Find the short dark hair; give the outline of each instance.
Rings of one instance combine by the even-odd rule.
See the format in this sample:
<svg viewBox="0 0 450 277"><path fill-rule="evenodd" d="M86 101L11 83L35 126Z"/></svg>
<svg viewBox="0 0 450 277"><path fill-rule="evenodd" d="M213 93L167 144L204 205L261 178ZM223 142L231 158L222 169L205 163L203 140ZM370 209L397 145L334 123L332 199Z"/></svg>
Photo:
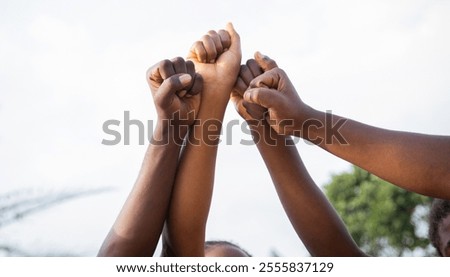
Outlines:
<svg viewBox="0 0 450 277"><path fill-rule="evenodd" d="M248 257L252 257L252 255L248 254L250 253L238 245L234 243L228 241L218 240L210 240L205 242L205 249L210 249L216 247L214 246L219 246L224 245L233 247L238 249L248 256Z"/></svg>
<svg viewBox="0 0 450 277"><path fill-rule="evenodd" d="M441 240L439 234L439 228L442 221L445 218L450 214L450 201L442 199L434 199L431 205L429 216L429 239L434 247L435 247L439 255L444 256L440 249Z"/></svg>

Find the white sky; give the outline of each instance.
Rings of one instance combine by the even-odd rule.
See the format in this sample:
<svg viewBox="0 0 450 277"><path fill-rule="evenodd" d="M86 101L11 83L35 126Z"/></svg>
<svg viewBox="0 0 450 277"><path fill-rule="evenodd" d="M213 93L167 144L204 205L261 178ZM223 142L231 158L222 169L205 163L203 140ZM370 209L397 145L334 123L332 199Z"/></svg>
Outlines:
<svg viewBox="0 0 450 277"><path fill-rule="evenodd" d="M326 110L377 126L394 129L444 135L450 134L449 114L450 68L450 2L445 1L273 1L195 1L1 1L0 7L0 192L12 191L20 188L69 189L111 186L117 188L112 192L68 202L0 230L0 242L28 249L34 253L67 252L83 255L94 255L114 220L137 175L146 146L138 146L136 135L131 146L103 146L101 140L109 137L102 132L102 123L109 119L123 120L124 110L130 111L131 117L145 122L156 117L151 96L145 80L145 69L162 59L185 55L192 43L209 30L223 28L228 20L233 22L242 39L243 63L258 50L275 59L288 74L305 102L319 110ZM281 207L263 163L255 147L238 145L241 138L248 138L235 127L231 135L232 145L221 145L217 162L216 185L208 226L208 239L224 239L236 242L256 256L266 256L273 249L286 256L303 256L308 254L291 227ZM349 165L317 148L300 142L299 149L309 171L319 185L326 183L332 174L348 169ZM227 121L239 118L231 104L226 115Z"/></svg>

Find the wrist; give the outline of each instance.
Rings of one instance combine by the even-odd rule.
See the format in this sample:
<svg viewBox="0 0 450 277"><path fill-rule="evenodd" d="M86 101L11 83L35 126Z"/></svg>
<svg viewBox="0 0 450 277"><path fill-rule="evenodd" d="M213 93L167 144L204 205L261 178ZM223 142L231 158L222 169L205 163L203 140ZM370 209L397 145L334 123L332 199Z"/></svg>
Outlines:
<svg viewBox="0 0 450 277"><path fill-rule="evenodd" d="M254 124L249 126L253 140L255 144L260 151L265 151L268 149L275 149L272 147L283 147L296 145L292 139L291 136L278 134L269 124L266 120L261 120L259 124Z"/></svg>
<svg viewBox="0 0 450 277"><path fill-rule="evenodd" d="M300 133L300 137L309 141L315 144L319 144L324 135L324 131L326 122L325 117L325 113L314 109L308 105L304 105L301 110L301 112L296 119L296 128Z"/></svg>
<svg viewBox="0 0 450 277"><path fill-rule="evenodd" d="M260 120L254 119L245 119L246 122L249 127L250 131L254 131L257 132L262 131L262 130L271 128L269 123L268 123L266 119L258 119Z"/></svg>
<svg viewBox="0 0 450 277"><path fill-rule="evenodd" d="M158 119L157 123L154 130L152 138L152 144L176 144L180 145L182 144L189 129L189 125L174 124L173 120L163 119Z"/></svg>
<svg viewBox="0 0 450 277"><path fill-rule="evenodd" d="M201 119L205 120L210 119L215 119L222 120L224 116L229 100L229 93L224 95L218 94L221 92L214 92L207 96L205 92L202 96L202 103L201 103L197 119Z"/></svg>

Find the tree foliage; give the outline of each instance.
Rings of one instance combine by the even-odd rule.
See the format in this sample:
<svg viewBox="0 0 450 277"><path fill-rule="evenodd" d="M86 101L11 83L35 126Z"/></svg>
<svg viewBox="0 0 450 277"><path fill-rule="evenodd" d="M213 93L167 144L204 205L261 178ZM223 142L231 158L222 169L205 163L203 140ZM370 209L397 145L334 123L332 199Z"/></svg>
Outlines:
<svg viewBox="0 0 450 277"><path fill-rule="evenodd" d="M426 217L431 199L421 195L407 191L391 184L364 170L354 166L352 171L333 176L330 183L324 186L325 193L345 223L350 233L358 245L368 254L374 256L399 256L410 255L412 251L421 249L424 255L429 253L429 242L426 236L426 231L418 232L426 228Z"/></svg>

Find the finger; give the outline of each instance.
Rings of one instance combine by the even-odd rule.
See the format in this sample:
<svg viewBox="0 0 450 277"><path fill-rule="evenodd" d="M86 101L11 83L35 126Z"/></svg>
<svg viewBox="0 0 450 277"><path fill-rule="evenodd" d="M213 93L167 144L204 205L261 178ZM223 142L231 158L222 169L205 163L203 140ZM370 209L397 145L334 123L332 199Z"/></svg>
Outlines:
<svg viewBox="0 0 450 277"><path fill-rule="evenodd" d="M262 54L258 51L256 52L255 52L254 56L257 63L262 69L264 72L272 69L278 67L277 63L273 60L271 59L267 56Z"/></svg>
<svg viewBox="0 0 450 277"><path fill-rule="evenodd" d="M282 70L278 68L274 68L254 78L250 83L249 87L252 88L259 88L263 87L277 89L278 87L279 81L283 72Z"/></svg>
<svg viewBox="0 0 450 277"><path fill-rule="evenodd" d="M176 74L187 73L187 69L185 60L184 59L180 57L177 57L171 60L175 73Z"/></svg>
<svg viewBox="0 0 450 277"><path fill-rule="evenodd" d="M253 76L253 78L258 76L262 74L263 72L263 70L262 69L254 59L249 59L246 63L247 66L251 72Z"/></svg>
<svg viewBox="0 0 450 277"><path fill-rule="evenodd" d="M241 95L235 91L232 91L230 95L230 100L233 104L236 110L239 114L245 118L245 117L249 117L245 115L246 114L246 110L244 106L243 105L244 101L243 100L242 95ZM242 114L243 112L244 114Z"/></svg>
<svg viewBox="0 0 450 277"><path fill-rule="evenodd" d="M239 103L241 99L242 101L242 96L238 93L236 91L232 91L230 94L230 99L233 103L236 109L238 107L238 103Z"/></svg>
<svg viewBox="0 0 450 277"><path fill-rule="evenodd" d="M196 74L195 70L195 66L193 62L189 60L188 59L185 63L186 69L186 73L190 75L192 78L192 80L195 80L195 76ZM188 93L191 90L194 83L194 81L192 81L191 84L191 86L187 88Z"/></svg>
<svg viewBox="0 0 450 277"><path fill-rule="evenodd" d="M240 37L239 35L234 28L233 24L232 23L228 23L226 26L226 31L229 33L231 41L231 46L230 44L229 50L240 58L241 56L241 46Z"/></svg>
<svg viewBox="0 0 450 277"><path fill-rule="evenodd" d="M215 47L213 39L208 35L204 35L202 38L203 45L206 51L206 63L214 63L215 59L216 61L217 54L216 47Z"/></svg>
<svg viewBox="0 0 450 277"><path fill-rule="evenodd" d="M178 92L177 91L177 95L181 98L182 98L186 95L187 91L188 90L182 90Z"/></svg>
<svg viewBox="0 0 450 277"><path fill-rule="evenodd" d="M231 45L231 38L229 33L225 30L222 29L218 31L218 34L220 38L223 49L223 51L225 51L229 49Z"/></svg>
<svg viewBox="0 0 450 277"><path fill-rule="evenodd" d="M216 50L217 55L219 55L223 53L223 48L220 36L219 35L216 31L212 30L211 29L208 33L209 37L210 36L214 43Z"/></svg>
<svg viewBox="0 0 450 277"><path fill-rule="evenodd" d="M248 87L248 84L245 83L242 79L243 78L238 77L236 81L235 85L233 89L233 91L240 95L242 97Z"/></svg>
<svg viewBox="0 0 450 277"><path fill-rule="evenodd" d="M155 87L159 87L163 81L163 79L159 71L159 63L158 63L148 69L146 73L147 80L150 85Z"/></svg>
<svg viewBox="0 0 450 277"><path fill-rule="evenodd" d="M196 61L198 61L202 63L206 63L207 61L207 55L206 50L202 42L203 41L196 41L191 47L190 51L188 55L188 59L192 59Z"/></svg>
<svg viewBox="0 0 450 277"><path fill-rule="evenodd" d="M192 83L192 85L188 91L187 96L192 95L196 95L200 93L202 91L203 87L203 79L201 75L199 74L195 74Z"/></svg>
<svg viewBox="0 0 450 277"><path fill-rule="evenodd" d="M164 81L175 74L175 71L173 65L171 61L166 59L166 60L161 61L159 65L159 71L161 76Z"/></svg>
<svg viewBox="0 0 450 277"><path fill-rule="evenodd" d="M186 73L190 75L192 76L190 77L194 77L195 73L196 74L195 70L195 66L193 62L189 60L187 60L186 63Z"/></svg>
<svg viewBox="0 0 450 277"><path fill-rule="evenodd" d="M165 80L159 88L158 93L161 97L166 97L163 95L172 95L177 92L181 92L181 91L186 89L187 87L191 85L192 78L191 75L187 74L177 74Z"/></svg>
<svg viewBox="0 0 450 277"><path fill-rule="evenodd" d="M245 116L240 113L243 111L245 111L245 108L243 108L242 103L245 101L242 101L242 96L238 93L236 91L232 91L230 95L230 100L233 104L237 112L243 116L243 117Z"/></svg>
<svg viewBox="0 0 450 277"><path fill-rule="evenodd" d="M244 82L247 86L248 87L251 81L255 78L251 71L247 65L241 65L240 70L239 76Z"/></svg>
<svg viewBox="0 0 450 277"><path fill-rule="evenodd" d="M178 74L170 77L164 81L158 90L157 95L161 102L159 103L163 106L169 105L171 103L175 93L182 94L185 89L191 84L192 78L189 74Z"/></svg>
<svg viewBox="0 0 450 277"><path fill-rule="evenodd" d="M265 88L254 88L247 90L244 94L244 100L250 103L258 104L259 105L266 108L269 108L276 104L280 103L282 95L282 94L277 91L277 90Z"/></svg>
<svg viewBox="0 0 450 277"><path fill-rule="evenodd" d="M252 103L250 103L246 101L242 101L244 107L249 115L254 119L259 120L264 119L265 111L266 113L267 109L259 105Z"/></svg>

